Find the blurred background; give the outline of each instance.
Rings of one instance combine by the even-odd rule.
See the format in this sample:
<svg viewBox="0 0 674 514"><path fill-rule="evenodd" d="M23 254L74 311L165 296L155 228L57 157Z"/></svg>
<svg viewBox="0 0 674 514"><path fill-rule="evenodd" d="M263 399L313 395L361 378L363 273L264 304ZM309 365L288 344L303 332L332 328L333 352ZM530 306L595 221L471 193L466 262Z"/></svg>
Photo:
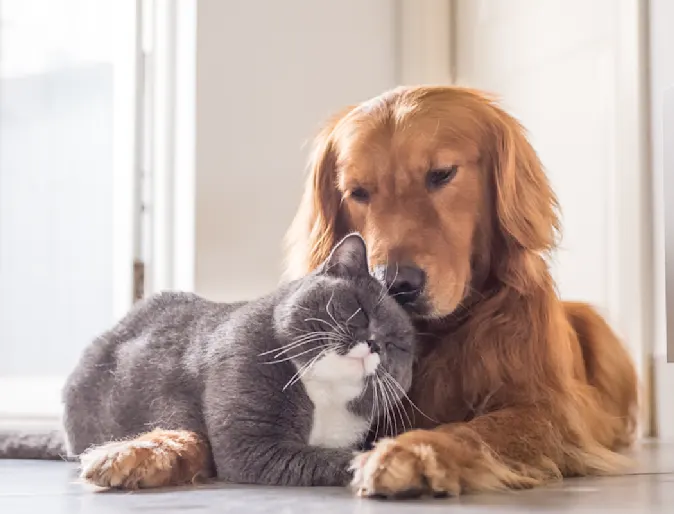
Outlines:
<svg viewBox="0 0 674 514"><path fill-rule="evenodd" d="M124 314L136 298L164 289L191 290L214 300L238 300L256 297L276 286L283 270L283 239L300 198L310 140L330 113L401 84L458 84L492 92L527 128L560 198L565 235L552 263L562 297L595 303L625 340L638 367L644 391L643 434L674 438L674 365L667 364L666 242L674 253L674 228L665 238L667 213L674 208L674 186L667 182L665 150L674 144L674 134L663 129L674 121L674 92L666 93L674 84L674 3L665 0L169 0L0 0L0 422L55 419L59 411L59 388L85 344ZM674 266L668 278L674 296Z"/></svg>

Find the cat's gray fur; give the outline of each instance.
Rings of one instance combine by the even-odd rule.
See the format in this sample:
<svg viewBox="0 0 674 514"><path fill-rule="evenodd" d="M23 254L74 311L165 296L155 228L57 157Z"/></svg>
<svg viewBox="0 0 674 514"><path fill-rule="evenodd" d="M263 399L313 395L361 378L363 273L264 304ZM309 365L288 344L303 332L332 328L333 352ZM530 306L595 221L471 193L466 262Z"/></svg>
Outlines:
<svg viewBox="0 0 674 514"><path fill-rule="evenodd" d="M402 387L387 389L397 402L411 383L414 331L408 316L368 272L365 243L353 233L339 244L322 267L302 279L282 286L276 292L250 303L229 304L215 303L187 293L162 293L141 302L117 326L94 341L85 351L64 389L64 428L71 452L78 455L91 446L147 432L155 427L193 431L208 438L218 478L233 482L281 485L342 485L349 481L348 465L353 455L353 448L329 448L309 445L314 406L301 380L286 388L300 367L333 343L341 356L359 341L374 341L379 348L380 363L378 373L386 370ZM371 377L365 380L362 394L347 405L352 412L370 421L377 412ZM20 455L18 439L0 440L0 456ZM324 334L305 339L305 343L284 348L310 331ZM53 445L44 458L55 455ZM32 450L24 439L23 449Z"/></svg>

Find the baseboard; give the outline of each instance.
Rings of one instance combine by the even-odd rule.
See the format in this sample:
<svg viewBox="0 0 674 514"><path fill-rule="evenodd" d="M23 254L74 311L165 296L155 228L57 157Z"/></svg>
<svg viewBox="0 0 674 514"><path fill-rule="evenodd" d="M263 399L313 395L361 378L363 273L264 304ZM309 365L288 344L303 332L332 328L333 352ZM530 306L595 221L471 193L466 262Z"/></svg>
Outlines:
<svg viewBox="0 0 674 514"><path fill-rule="evenodd" d="M60 429L62 425L60 416L48 416L36 417L0 415L0 432L7 431L14 431L18 430L23 431L31 431L40 432L50 430Z"/></svg>
<svg viewBox="0 0 674 514"><path fill-rule="evenodd" d="M62 376L5 376L0 378L0 419L7 420L43 420L60 419L62 411L61 392L66 378Z"/></svg>

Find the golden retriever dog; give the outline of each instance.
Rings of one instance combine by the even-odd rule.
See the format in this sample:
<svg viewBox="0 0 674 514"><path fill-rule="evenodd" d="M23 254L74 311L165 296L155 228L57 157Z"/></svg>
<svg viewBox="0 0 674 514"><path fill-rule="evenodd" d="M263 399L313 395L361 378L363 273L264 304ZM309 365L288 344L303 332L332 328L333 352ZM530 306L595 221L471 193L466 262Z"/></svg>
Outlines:
<svg viewBox="0 0 674 514"><path fill-rule="evenodd" d="M377 442L373 450L356 459L354 484L362 495L392 496L411 493L448 494L503 488L524 488L562 477L617 472L627 460L616 452L631 443L635 431L637 408L637 376L628 354L604 320L588 305L560 301L545 257L555 247L559 226L556 200L540 162L518 122L478 91L449 87L414 87L395 89L340 114L317 137L303 200L289 235L289 264L292 275L309 271L325 259L333 245L351 230L361 232L370 249L370 266L414 317L419 331L419 355L410 397L418 409L408 409L416 429Z"/></svg>
<svg viewBox="0 0 674 514"><path fill-rule="evenodd" d="M410 313L418 328L418 357L407 412L399 414L397 427L389 418L387 437L378 440L372 450L354 457L354 487L362 496L451 495L494 489L531 487L560 477L618 472L628 460L617 452L631 443L635 431L637 408L637 379L630 357L604 320L588 305L560 301L545 257L554 249L558 232L557 203L543 168L519 124L484 95L471 90L448 87L414 87L393 90L341 113L328 123L316 140L303 200L289 235L290 274L303 274L315 268L343 236L357 230L368 243L371 269ZM136 439L141 442L115 460L114 473L134 476L145 488L190 482L197 475L209 475L208 444L197 434L157 429Z"/></svg>

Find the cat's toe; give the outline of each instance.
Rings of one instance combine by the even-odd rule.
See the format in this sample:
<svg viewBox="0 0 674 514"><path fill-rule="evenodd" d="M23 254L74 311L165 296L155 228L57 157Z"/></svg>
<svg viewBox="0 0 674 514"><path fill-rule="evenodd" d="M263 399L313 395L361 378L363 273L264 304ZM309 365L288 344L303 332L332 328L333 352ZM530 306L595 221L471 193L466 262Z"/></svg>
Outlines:
<svg viewBox="0 0 674 514"><path fill-rule="evenodd" d="M207 446L195 435L179 431L166 431L158 429L134 439L125 441L108 443L90 448L80 456L81 468L81 478L87 482L100 487L128 489L150 488L191 483L196 477L209 475Z"/></svg>
<svg viewBox="0 0 674 514"><path fill-rule="evenodd" d="M170 456L160 450L154 445L145 441L123 441L96 446L88 450L80 457L81 467L81 478L90 483L99 487L133 489L146 486L145 482L150 474L158 475L164 472L172 466Z"/></svg>
<svg viewBox="0 0 674 514"><path fill-rule="evenodd" d="M81 468L80 477L87 482L100 487L118 487L123 484L126 477L124 474L125 469L123 456L126 450L124 443L110 443L93 447L84 452L80 457Z"/></svg>

